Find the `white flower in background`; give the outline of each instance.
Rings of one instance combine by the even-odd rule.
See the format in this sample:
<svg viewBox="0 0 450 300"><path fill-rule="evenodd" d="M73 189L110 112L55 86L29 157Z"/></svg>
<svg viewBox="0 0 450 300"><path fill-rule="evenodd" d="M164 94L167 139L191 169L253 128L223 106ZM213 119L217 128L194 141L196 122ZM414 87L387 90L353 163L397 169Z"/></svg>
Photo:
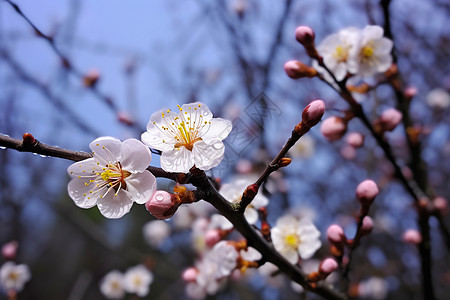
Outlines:
<svg viewBox="0 0 450 300"><path fill-rule="evenodd" d="M144 238L149 245L154 247L158 247L170 236L171 232L171 228L169 224L165 221L161 220L154 220L146 223L143 227L143 234Z"/></svg>
<svg viewBox="0 0 450 300"><path fill-rule="evenodd" d="M257 261L261 259L262 257L261 253L254 248L252 247L248 247L247 250L242 249L241 251L240 249L240 254L241 258L247 261Z"/></svg>
<svg viewBox="0 0 450 300"><path fill-rule="evenodd" d="M1 266L0 271L0 286L7 292L12 290L18 292L22 290L26 282L30 280L31 274L27 265L23 264L16 265L13 261L7 261Z"/></svg>
<svg viewBox="0 0 450 300"><path fill-rule="evenodd" d="M250 178L235 178L232 182L228 183L222 185L219 191L225 199L232 203L236 203L240 202L242 197L243 193L248 186L254 182ZM268 200L262 193L258 193L252 201L250 205L247 206L244 212L244 215L248 223L253 225L257 222L259 218L257 210L268 205ZM232 225L229 227L232 228Z"/></svg>
<svg viewBox="0 0 450 300"><path fill-rule="evenodd" d="M187 173L194 165L201 170L208 170L218 165L223 158L225 149L222 140L226 138L231 131L232 125L230 121L219 118L214 118L211 112L207 106L196 101L195 103L185 104L176 112L169 110L157 112L152 115L147 126L147 131L141 135L142 141L150 147L162 151L161 160L161 167L168 172L176 172Z"/></svg>
<svg viewBox="0 0 450 300"><path fill-rule="evenodd" d="M302 259L309 259L321 246L320 233L311 221L306 219L300 221L291 216L284 216L277 220L276 226L271 231L271 236L275 249L289 261L293 264L297 263L299 259L299 254Z"/></svg>
<svg viewBox="0 0 450 300"><path fill-rule="evenodd" d="M434 108L441 109L445 109L449 107L450 105L450 95L445 89L441 88L436 88L431 91L430 91L426 97L426 101L429 106Z"/></svg>
<svg viewBox="0 0 450 300"><path fill-rule="evenodd" d="M125 294L124 285L124 278L122 273L116 270L113 270L106 274L104 278L101 281L100 286L100 290L104 297L108 298L109 299L119 299L123 298Z"/></svg>
<svg viewBox="0 0 450 300"><path fill-rule="evenodd" d="M340 30L339 32L327 36L317 47L317 50L323 58L323 62L334 75L339 82L344 79L349 69L348 65L350 50L355 47L355 46L358 41L359 29L351 27ZM316 68L318 72L322 73L324 75L325 69L321 70ZM330 77L325 75L325 79L331 83Z"/></svg>
<svg viewBox="0 0 450 300"><path fill-rule="evenodd" d="M361 32L356 46L351 48L349 54L348 67L350 72L365 77L371 76L379 72L384 72L391 66L392 62L391 50L393 46L393 42L383 36L384 31L380 26L370 25L364 28Z"/></svg>
<svg viewBox="0 0 450 300"><path fill-rule="evenodd" d="M116 138L108 137L100 137L90 143L89 147L93 152L94 157L72 164L68 169L68 173L72 178L68 185L68 191L69 195L74 201L76 205L82 208L90 208L97 205L102 215L108 218L119 218L129 212L134 202L139 204L143 204L150 199L156 189L156 178L146 169L149 165L151 161L151 152L146 146L136 139L128 139L122 142Z"/></svg>
<svg viewBox="0 0 450 300"><path fill-rule="evenodd" d="M301 158L306 159L311 157L314 153L315 147L315 143L314 138L313 138L309 135L303 135L301 139L296 142L293 147L289 150L288 154L293 158L296 159Z"/></svg>
<svg viewBox="0 0 450 300"><path fill-rule="evenodd" d="M124 276L124 286L126 291L130 293L136 293L138 296L143 297L147 295L149 291L149 287L153 280L153 274L145 266L141 265L136 266L128 269Z"/></svg>
<svg viewBox="0 0 450 300"><path fill-rule="evenodd" d="M358 289L359 297L363 298L380 299L386 299L386 297L388 293L388 283L384 279L377 277L371 277L365 281L361 282L358 287Z"/></svg>

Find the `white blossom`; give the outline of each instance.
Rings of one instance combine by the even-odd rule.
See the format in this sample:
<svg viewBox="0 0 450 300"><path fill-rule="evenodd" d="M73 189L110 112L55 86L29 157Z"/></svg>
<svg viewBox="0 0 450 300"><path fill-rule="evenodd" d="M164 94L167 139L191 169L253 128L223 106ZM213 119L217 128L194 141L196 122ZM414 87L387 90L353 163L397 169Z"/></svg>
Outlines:
<svg viewBox="0 0 450 300"><path fill-rule="evenodd" d="M359 296L362 298L380 299L386 299L386 297L388 293L388 283L384 279L377 277L372 277L360 283L358 287Z"/></svg>
<svg viewBox="0 0 450 300"><path fill-rule="evenodd" d="M309 259L321 246L320 233L311 221L306 219L300 220L300 221L293 217L288 215L277 220L276 226L272 228L271 233L273 244L276 250L290 262L293 264L297 263L299 259L299 254L302 259Z"/></svg>
<svg viewBox="0 0 450 300"><path fill-rule="evenodd" d="M108 298L109 299L119 299L123 298L125 294L124 285L124 278L122 273L116 270L113 270L106 274L104 278L101 281L100 286L100 290L104 297Z"/></svg>
<svg viewBox="0 0 450 300"><path fill-rule="evenodd" d="M145 266L141 265L137 265L127 270L124 276L124 286L126 291L130 293L136 293L138 296L143 297L147 295L149 291L149 287L153 280L153 274Z"/></svg>
<svg viewBox="0 0 450 300"><path fill-rule="evenodd" d="M360 33L356 46L352 47L349 52L348 67L350 72L365 77L371 76L377 73L386 71L392 65L392 57L390 53L393 46L393 42L383 36L383 30L380 26L370 25L364 28Z"/></svg>
<svg viewBox="0 0 450 300"><path fill-rule="evenodd" d="M0 285L5 291L9 291L13 290L19 293L23 288L26 282L30 280L31 274L27 265L23 264L16 265L13 261L7 261L1 266L0 271Z"/></svg>
<svg viewBox="0 0 450 300"><path fill-rule="evenodd" d="M129 212L134 202L139 204L143 204L150 199L156 189L156 178L146 169L149 165L151 161L151 154L149 149L139 141L135 139L128 139L123 142L115 138L109 137L100 137L90 143L89 147L93 152L93 157L73 164L68 169L68 173L72 178L68 185L68 193L78 207L85 208L90 208L97 205L102 215L108 218L119 218Z"/></svg>
<svg viewBox="0 0 450 300"><path fill-rule="evenodd" d="M226 138L232 129L232 125L230 121L219 118L214 118L211 112L207 106L198 102L187 104L180 107L178 113L168 110L157 112L152 115L147 126L147 131L141 135L142 141L150 147L162 151L161 160L161 167L168 172L175 172L188 173L191 168L195 166L202 170L208 170L218 165L223 158L225 149L222 140Z"/></svg>
<svg viewBox="0 0 450 300"><path fill-rule="evenodd" d="M154 247L158 247L169 237L171 232L171 228L169 224L165 221L161 220L154 220L146 223L143 227L143 234L144 238L148 244Z"/></svg>
<svg viewBox="0 0 450 300"><path fill-rule="evenodd" d="M426 97L426 101L429 106L438 109L445 109L449 107L450 105L450 95L445 89L441 88L436 88L431 91L430 91Z"/></svg>

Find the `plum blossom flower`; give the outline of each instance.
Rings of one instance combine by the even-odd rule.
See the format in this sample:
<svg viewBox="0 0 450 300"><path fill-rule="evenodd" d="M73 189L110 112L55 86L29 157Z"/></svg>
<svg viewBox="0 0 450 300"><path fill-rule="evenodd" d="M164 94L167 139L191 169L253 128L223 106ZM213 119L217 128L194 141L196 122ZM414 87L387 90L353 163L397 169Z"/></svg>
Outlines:
<svg viewBox="0 0 450 300"><path fill-rule="evenodd" d="M23 264L16 265L13 261L7 261L1 266L0 271L0 286L6 291L13 291L20 292L23 288L26 282L30 280L31 276L29 269L27 265Z"/></svg>
<svg viewBox="0 0 450 300"><path fill-rule="evenodd" d="M321 246L320 233L311 221L306 219L300 220L288 215L277 220L276 225L271 231L271 235L274 246L276 250L290 262L293 264L297 263L299 259L299 254L302 259L309 259Z"/></svg>
<svg viewBox="0 0 450 300"><path fill-rule="evenodd" d="M339 82L344 79L349 69L348 64L349 60L350 50L355 47L358 40L359 29L353 27L349 27L341 30L338 32L330 35L323 40L317 47L317 49L323 58L323 62L334 75ZM318 69L318 71L322 73L325 69ZM326 77L327 81L331 81L330 77Z"/></svg>
<svg viewBox="0 0 450 300"><path fill-rule="evenodd" d="M150 172L146 170L151 161L151 152L146 146L136 139L128 139L122 142L116 138L110 137L100 137L90 143L89 147L93 152L93 157L73 164L68 169L69 174L72 178L68 185L68 193L77 206L84 208L90 208L97 205L102 215L108 218L119 218L129 212L134 202L139 204L143 204L150 199L156 189L156 179Z"/></svg>
<svg viewBox="0 0 450 300"><path fill-rule="evenodd" d="M106 274L104 278L101 281L100 286L100 290L103 295L104 296L108 299L120 299L124 297L125 293L124 287L123 274L117 270L113 270Z"/></svg>
<svg viewBox="0 0 450 300"><path fill-rule="evenodd" d="M222 140L226 138L231 131L232 125L230 121L220 118L214 118L211 112L207 106L198 102L186 104L180 107L178 113L169 110L157 112L152 115L147 126L147 131L142 134L141 138L144 143L152 148L162 151L161 160L161 166L165 171L170 172L187 173L194 166L202 170L208 170L218 165L224 156L224 145Z"/></svg>
<svg viewBox="0 0 450 300"><path fill-rule="evenodd" d="M153 274L145 266L141 265L137 265L127 270L124 276L124 287L127 292L132 293L136 293L139 297L143 297L147 295L149 291L149 287L153 280Z"/></svg>
<svg viewBox="0 0 450 300"><path fill-rule="evenodd" d="M142 231L144 238L149 245L155 247L160 247L164 242L171 234L171 228L167 221L160 220L155 220L147 222L144 226Z"/></svg>
<svg viewBox="0 0 450 300"><path fill-rule="evenodd" d="M352 47L349 51L349 61L348 65L349 71L353 74L357 74L364 77L372 76L376 73L385 71L392 65L392 57L390 53L393 46L393 42L383 36L384 31L380 26L370 25L364 28L360 33L356 46Z"/></svg>

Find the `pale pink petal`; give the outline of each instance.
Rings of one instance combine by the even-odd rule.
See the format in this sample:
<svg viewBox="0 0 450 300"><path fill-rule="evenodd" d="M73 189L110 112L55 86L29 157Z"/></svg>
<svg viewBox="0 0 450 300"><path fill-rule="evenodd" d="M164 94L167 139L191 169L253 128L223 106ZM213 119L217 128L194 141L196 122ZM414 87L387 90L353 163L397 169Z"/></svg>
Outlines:
<svg viewBox="0 0 450 300"><path fill-rule="evenodd" d="M223 158L225 150L224 144L220 140L216 140L209 145L202 141L196 142L193 147L192 151L194 156L195 164L196 167L202 170L208 170L216 166L220 163Z"/></svg>
<svg viewBox="0 0 450 300"><path fill-rule="evenodd" d="M68 193L70 197L75 203L78 206L82 208L90 208L96 205L97 199L101 196L103 191L99 191L95 193L91 192L94 187L94 183L89 183L89 181L82 178L73 178L68 185Z"/></svg>
<svg viewBox="0 0 450 300"><path fill-rule="evenodd" d="M156 180L155 176L148 171L144 171L143 173L133 174L126 178L126 182L127 186L126 187L128 191L131 195L132 200L139 204L143 204L149 200L156 190Z"/></svg>
<svg viewBox="0 0 450 300"><path fill-rule="evenodd" d="M291 264L296 264L299 260L299 254L296 250L295 248L286 248L288 249L283 249L285 250L281 252L279 251L282 256L286 258Z"/></svg>
<svg viewBox="0 0 450 300"><path fill-rule="evenodd" d="M316 251L321 247L321 244L320 240L316 239L309 242L301 242L298 247L298 253L301 257L303 259L307 259L311 258Z"/></svg>
<svg viewBox="0 0 450 300"><path fill-rule="evenodd" d="M115 195L115 191L113 190L106 194L103 198L98 198L97 203L98 208L101 214L107 218L116 219L114 218L119 218L123 216L130 211L133 204L133 200L131 198L129 193L121 189L116 197Z"/></svg>
<svg viewBox="0 0 450 300"><path fill-rule="evenodd" d="M143 172L149 165L151 161L151 153L148 147L136 139L126 139L122 144L122 157L121 161L122 169L133 173L138 172Z"/></svg>
<svg viewBox="0 0 450 300"><path fill-rule="evenodd" d="M173 150L163 152L161 156L160 163L161 161L161 166L164 170L168 172L183 173L188 173L190 169L194 166L194 156L192 152L188 150L184 147L180 147L179 149L171 149Z"/></svg>
<svg viewBox="0 0 450 300"><path fill-rule="evenodd" d="M208 131L201 136L203 140L206 144L210 144L214 143L217 139L221 140L225 139L228 136L232 129L232 123L228 120L220 118L214 118L210 120L211 123L209 127Z"/></svg>
<svg viewBox="0 0 450 300"><path fill-rule="evenodd" d="M111 137L101 137L91 142L89 146L93 153L95 158L101 163L99 164L105 164L111 162L118 162L121 158L121 140Z"/></svg>
<svg viewBox="0 0 450 300"><path fill-rule="evenodd" d="M191 113L195 113L201 115L204 122L205 121L210 121L213 117L213 115L209 109L206 105L200 102L193 102L195 103L191 103L182 105L182 112L188 115Z"/></svg>
<svg viewBox="0 0 450 300"><path fill-rule="evenodd" d="M103 166L98 163L97 165L97 161L94 158L90 158L77 162L73 163L72 165L68 167L68 174L73 177L79 176L83 176L94 175L99 172L103 172L102 167L104 167L104 164ZM89 181L89 179L86 180Z"/></svg>

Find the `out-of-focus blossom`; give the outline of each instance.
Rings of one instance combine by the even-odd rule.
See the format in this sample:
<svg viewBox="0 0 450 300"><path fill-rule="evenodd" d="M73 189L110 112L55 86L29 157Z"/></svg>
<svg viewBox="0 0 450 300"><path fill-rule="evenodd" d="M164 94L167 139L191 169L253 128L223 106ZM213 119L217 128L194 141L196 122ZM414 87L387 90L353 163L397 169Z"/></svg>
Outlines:
<svg viewBox="0 0 450 300"><path fill-rule="evenodd" d="M376 183L372 180L364 180L357 186L356 191L356 196L357 198L363 206L369 207L373 202L375 198L378 194L379 193L379 189Z"/></svg>
<svg viewBox="0 0 450 300"><path fill-rule="evenodd" d="M141 137L143 142L152 148L162 151L160 162L163 169L168 172L187 173L194 165L201 170L208 170L218 165L223 158L225 149L222 140L226 138L231 131L232 125L230 121L219 118L214 118L208 107L204 104L197 102L182 105L177 112L167 110L154 113L151 117L147 126L147 130Z"/></svg>
<svg viewBox="0 0 450 300"><path fill-rule="evenodd" d="M422 236L419 231L418 231L414 229L409 229L405 231L403 235L403 240L408 243L415 245L417 245L422 242Z"/></svg>
<svg viewBox="0 0 450 300"><path fill-rule="evenodd" d="M321 246L320 233L310 220L300 220L300 221L293 217L288 215L277 220L276 226L271 229L271 236L275 249L289 261L293 264L297 263L299 259L299 255L303 259L309 259Z"/></svg>
<svg viewBox="0 0 450 300"><path fill-rule="evenodd" d="M348 69L352 74L357 74L364 77L368 77L380 72L386 72L392 64L392 56L390 53L393 46L393 42L383 36L383 30L380 26L370 25L364 28L360 33L355 45L349 50Z"/></svg>
<svg viewBox="0 0 450 300"><path fill-rule="evenodd" d="M383 279L378 277L371 277L365 281L361 282L358 287L358 291L359 297L363 298L380 299L386 299L386 297L388 293L388 286L387 282Z"/></svg>
<svg viewBox="0 0 450 300"><path fill-rule="evenodd" d="M15 259L17 253L18 245L19 245L17 241L10 241L2 246L1 253L2 251L2 256L6 259L11 260Z"/></svg>
<svg viewBox="0 0 450 300"><path fill-rule="evenodd" d="M31 275L28 266L24 264L20 264L16 265L13 261L7 261L1 266L0 271L0 286L6 291L13 291L20 292L23 288L26 282L30 281Z"/></svg>
<svg viewBox="0 0 450 300"><path fill-rule="evenodd" d="M450 95L447 90L446 90L442 88L435 88L437 89L433 89L431 92L430 91L426 97L426 101L429 106L433 108L440 109L445 109L449 107L450 105Z"/></svg>
<svg viewBox="0 0 450 300"><path fill-rule="evenodd" d="M359 147L363 146L364 142L364 136L361 134L357 132L351 132L347 134L346 139L347 144L355 148L359 148Z"/></svg>
<svg viewBox="0 0 450 300"><path fill-rule="evenodd" d="M137 265L127 270L124 276L124 287L127 292L132 293L136 293L138 296L143 297L147 295L149 291L150 285L153 281L153 274L145 266L141 265Z"/></svg>
<svg viewBox="0 0 450 300"><path fill-rule="evenodd" d="M154 247L158 247L170 236L171 232L171 228L169 224L165 221L161 220L153 220L155 221L150 221L146 223L143 227L143 234L144 238L148 244Z"/></svg>
<svg viewBox="0 0 450 300"><path fill-rule="evenodd" d="M401 121L403 117L402 113L396 109L392 108L391 108L382 112L380 116L375 122L374 126L376 130L380 132L391 131L395 129L396 127Z"/></svg>
<svg viewBox="0 0 450 300"><path fill-rule="evenodd" d="M337 116L333 116L326 119L322 122L321 128L321 132L324 136L326 138L331 141L335 141L338 140L343 137L347 130L347 122L342 118Z"/></svg>
<svg viewBox="0 0 450 300"><path fill-rule="evenodd" d="M243 193L249 185L253 183L251 178L243 178L239 177L228 183L222 185L219 191L225 199L232 203L236 203L240 202ZM252 201L250 205L247 206L244 212L244 215L247 221L251 224L255 224L259 219L257 210L264 207L268 204L268 200L262 193L258 193Z"/></svg>
<svg viewBox="0 0 450 300"><path fill-rule="evenodd" d="M124 278L122 273L116 270L113 270L106 274L104 278L101 281L100 286L100 290L104 297L108 299L119 299L123 298L125 294L124 283Z"/></svg>
<svg viewBox="0 0 450 300"><path fill-rule="evenodd" d="M139 204L143 204L150 199L156 189L156 179L147 169L151 161L151 153L149 149L139 141L135 139L128 139L122 142L116 138L108 137L100 137L90 143L89 147L93 152L94 157L72 164L68 169L68 173L72 178L68 185L68 191L69 195L74 201L76 205L82 208L90 208L97 205L102 215L108 218L119 218L129 212L134 202Z"/></svg>
<svg viewBox="0 0 450 300"><path fill-rule="evenodd" d="M292 148L288 152L291 157L295 159L299 158L303 158L305 159L310 157L313 155L315 148L315 142L313 138L309 135L305 135L300 139L298 140Z"/></svg>
<svg viewBox="0 0 450 300"><path fill-rule="evenodd" d="M351 27L340 30L339 32L327 36L317 47L318 52L323 58L324 63L327 67L334 75L337 80L340 81L344 79L349 69L348 63L351 49L355 48L358 42L359 36L359 29Z"/></svg>

